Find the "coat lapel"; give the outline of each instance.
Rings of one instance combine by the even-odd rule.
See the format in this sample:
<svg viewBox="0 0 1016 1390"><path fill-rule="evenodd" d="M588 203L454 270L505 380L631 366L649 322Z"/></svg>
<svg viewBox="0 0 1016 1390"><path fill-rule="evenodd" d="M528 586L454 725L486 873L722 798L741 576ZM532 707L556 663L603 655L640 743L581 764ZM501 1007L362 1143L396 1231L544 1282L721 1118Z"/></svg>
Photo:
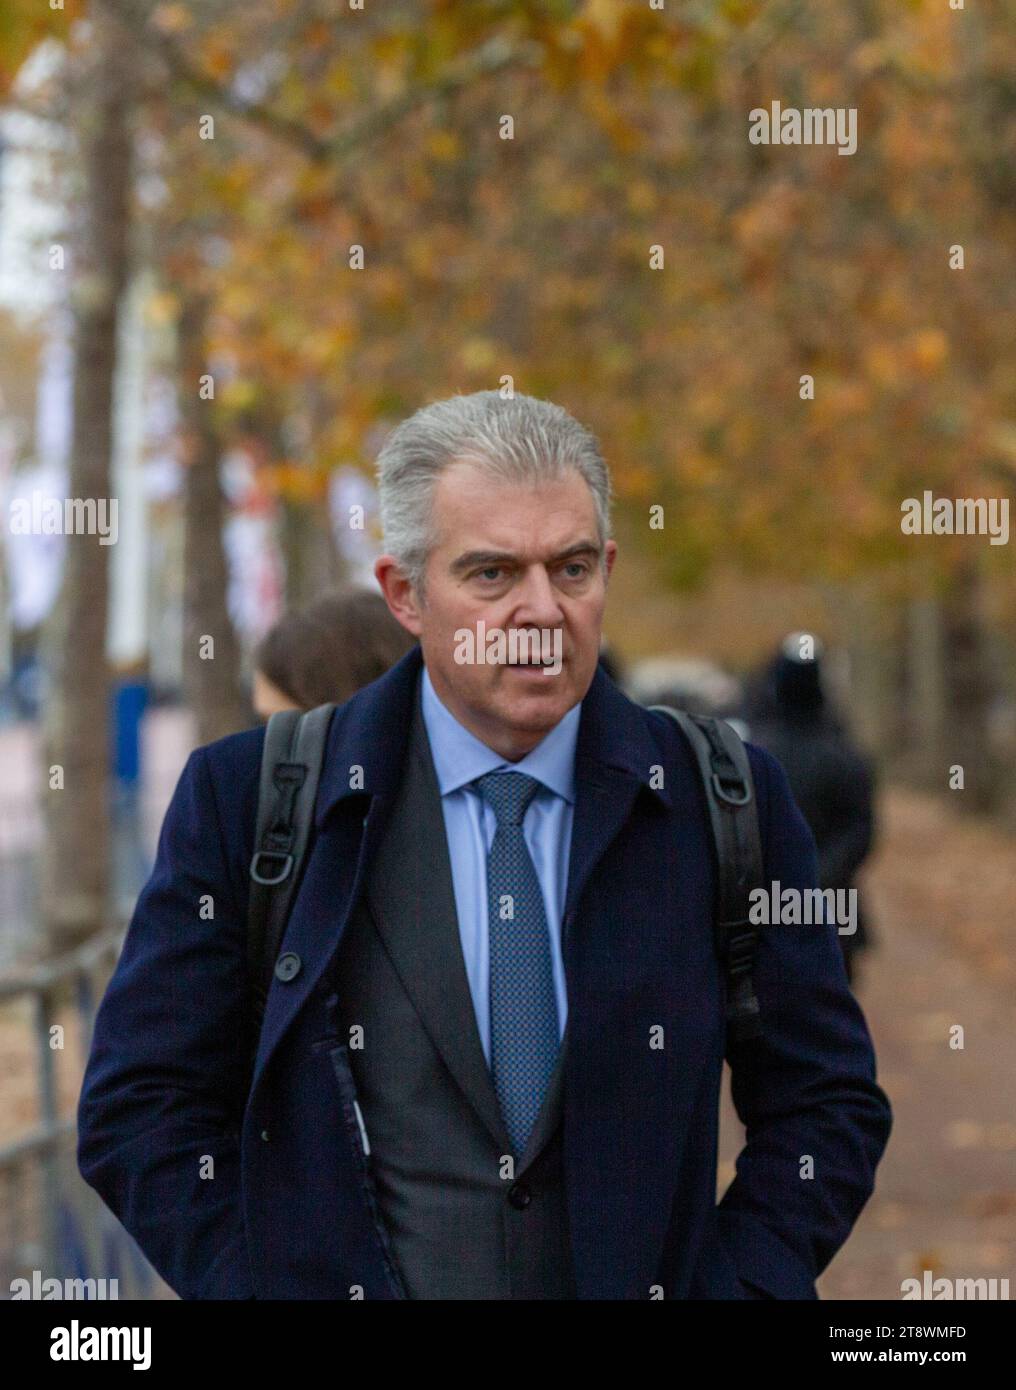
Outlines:
<svg viewBox="0 0 1016 1390"><path fill-rule="evenodd" d="M504 1154L510 1152L510 1144L480 1039L461 946L450 861L438 786L418 696L407 754L406 775L367 885L368 907L393 964L425 1028L463 1094L475 1110Z"/></svg>
<svg viewBox="0 0 1016 1390"><path fill-rule="evenodd" d="M653 768L659 763L660 751L647 732L639 711L598 667L583 703L576 745L576 798L564 919L565 941L592 871L629 818L638 795L645 786L666 809L672 806L669 788L651 785Z"/></svg>

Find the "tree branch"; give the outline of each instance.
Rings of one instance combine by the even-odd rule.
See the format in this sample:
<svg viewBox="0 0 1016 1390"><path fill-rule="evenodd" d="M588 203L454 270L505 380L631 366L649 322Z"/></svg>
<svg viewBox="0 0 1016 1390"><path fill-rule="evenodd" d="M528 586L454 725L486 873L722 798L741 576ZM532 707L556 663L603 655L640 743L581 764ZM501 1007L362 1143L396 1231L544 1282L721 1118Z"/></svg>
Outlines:
<svg viewBox="0 0 1016 1390"><path fill-rule="evenodd" d="M196 66L172 35L152 27L133 0L98 0L102 6L131 29L140 44L157 55L173 77L230 114L298 150L304 157L317 164L334 163L389 131L413 111L464 88L481 79L514 66L537 66L543 58L543 46L532 40L514 42L500 36L493 37L465 57L454 62L433 81L418 86L373 108L334 136L322 136L309 127L263 103L241 99L229 86Z"/></svg>

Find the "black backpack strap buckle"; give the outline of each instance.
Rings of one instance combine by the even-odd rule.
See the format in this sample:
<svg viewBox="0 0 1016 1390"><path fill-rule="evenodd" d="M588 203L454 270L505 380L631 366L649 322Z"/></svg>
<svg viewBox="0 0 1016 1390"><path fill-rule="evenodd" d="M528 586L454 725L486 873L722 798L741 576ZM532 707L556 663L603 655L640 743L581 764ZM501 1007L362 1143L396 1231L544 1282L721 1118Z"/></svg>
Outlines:
<svg viewBox="0 0 1016 1390"><path fill-rule="evenodd" d="M753 795L751 787L737 774L735 769L717 771L714 762L711 781L715 793L720 800L731 806L743 806L750 803Z"/></svg>
<svg viewBox="0 0 1016 1390"><path fill-rule="evenodd" d="M264 886L274 886L284 881L292 870L294 859L291 853L282 853L270 850L257 850L252 859L250 867L250 876L255 882ZM280 860L283 866L274 873L262 865L273 863L278 864Z"/></svg>
<svg viewBox="0 0 1016 1390"><path fill-rule="evenodd" d="M718 720L701 716L689 716L708 743L711 788L720 801L729 806L746 806L752 801L753 793L750 771L744 758L732 756L731 747L721 732Z"/></svg>

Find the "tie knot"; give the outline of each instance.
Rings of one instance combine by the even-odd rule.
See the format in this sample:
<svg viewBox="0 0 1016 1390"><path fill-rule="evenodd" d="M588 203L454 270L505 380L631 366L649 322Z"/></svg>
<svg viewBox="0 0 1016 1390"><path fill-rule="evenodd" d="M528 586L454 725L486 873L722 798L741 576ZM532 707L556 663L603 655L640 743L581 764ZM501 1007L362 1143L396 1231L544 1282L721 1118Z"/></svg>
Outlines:
<svg viewBox="0 0 1016 1390"><path fill-rule="evenodd" d="M524 773L512 772L492 772L477 778L474 784L493 810L499 825L521 825L527 808L541 785L538 780Z"/></svg>

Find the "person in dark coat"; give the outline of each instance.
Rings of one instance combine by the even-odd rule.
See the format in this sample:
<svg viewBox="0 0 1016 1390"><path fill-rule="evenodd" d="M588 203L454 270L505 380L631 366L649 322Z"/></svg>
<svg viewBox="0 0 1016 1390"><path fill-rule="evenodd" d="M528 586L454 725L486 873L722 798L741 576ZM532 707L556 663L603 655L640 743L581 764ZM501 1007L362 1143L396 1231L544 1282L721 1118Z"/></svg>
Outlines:
<svg viewBox="0 0 1016 1390"><path fill-rule="evenodd" d="M602 618L617 545L610 537L610 477L594 436L558 405L490 390L427 405L389 434L378 461L386 551L374 568L392 614L420 643L332 714L307 863L274 965L252 1076L246 1049L246 914L264 726L220 739L191 753L166 815L153 874L141 895L97 1018L78 1110L78 1167L169 1284L185 1299L816 1299L815 1281L847 1238L871 1191L893 1120L864 1016L847 983L835 933L827 923L762 929L754 970L762 1036L732 1039L726 1029L726 976L713 941L718 888L709 818L693 753L673 720L632 703L598 664ZM749 746L765 872L802 895L815 887L815 845L775 758ZM719 1104L725 1057L746 1139L732 1183L716 1203Z"/></svg>
<svg viewBox="0 0 1016 1390"><path fill-rule="evenodd" d="M748 710L748 726L751 739L770 751L785 768L795 800L814 835L818 856L819 885L823 888L857 891L855 931L838 934L850 983L857 984L859 955L872 945L871 927L854 879L875 842L874 779L871 765L853 743L825 688L822 645L809 634L793 633L781 645L755 689L754 706Z"/></svg>

